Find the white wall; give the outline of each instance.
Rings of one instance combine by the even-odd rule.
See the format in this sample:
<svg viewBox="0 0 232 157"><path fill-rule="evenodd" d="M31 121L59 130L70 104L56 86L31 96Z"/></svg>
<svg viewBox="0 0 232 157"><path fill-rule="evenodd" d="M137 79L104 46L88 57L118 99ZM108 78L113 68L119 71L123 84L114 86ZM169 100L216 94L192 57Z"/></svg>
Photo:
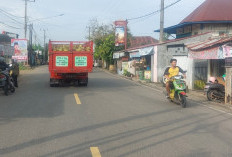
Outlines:
<svg viewBox="0 0 232 157"><path fill-rule="evenodd" d="M152 55L152 60L153 64L152 69L152 81L155 82L159 82L158 79L158 69L157 64L158 66L157 59L158 54L157 47L158 46L154 46L154 55Z"/></svg>

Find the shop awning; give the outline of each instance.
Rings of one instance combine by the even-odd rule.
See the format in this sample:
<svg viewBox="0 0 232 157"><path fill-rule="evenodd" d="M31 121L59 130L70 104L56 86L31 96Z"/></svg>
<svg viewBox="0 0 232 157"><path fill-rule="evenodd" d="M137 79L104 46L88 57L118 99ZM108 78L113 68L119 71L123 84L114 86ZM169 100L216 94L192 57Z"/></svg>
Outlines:
<svg viewBox="0 0 232 157"><path fill-rule="evenodd" d="M154 46L150 47L148 47L139 49L139 53L141 57L142 56L150 55L154 54Z"/></svg>

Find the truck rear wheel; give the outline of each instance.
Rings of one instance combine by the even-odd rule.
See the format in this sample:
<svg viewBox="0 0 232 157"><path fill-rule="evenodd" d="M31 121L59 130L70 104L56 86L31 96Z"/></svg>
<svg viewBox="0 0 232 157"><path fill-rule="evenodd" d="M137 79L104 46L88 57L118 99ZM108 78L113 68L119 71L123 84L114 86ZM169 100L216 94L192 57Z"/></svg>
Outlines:
<svg viewBox="0 0 232 157"><path fill-rule="evenodd" d="M50 80L50 87L54 87L55 86L51 78Z"/></svg>
<svg viewBox="0 0 232 157"><path fill-rule="evenodd" d="M81 86L88 86L88 78L84 79L82 79L78 81L78 84Z"/></svg>

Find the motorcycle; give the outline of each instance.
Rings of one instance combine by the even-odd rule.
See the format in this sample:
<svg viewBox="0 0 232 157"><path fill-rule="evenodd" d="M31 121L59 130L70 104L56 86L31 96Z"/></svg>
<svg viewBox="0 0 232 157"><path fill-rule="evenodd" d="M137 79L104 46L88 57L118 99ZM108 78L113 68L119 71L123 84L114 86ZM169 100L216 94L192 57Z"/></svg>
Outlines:
<svg viewBox="0 0 232 157"><path fill-rule="evenodd" d="M225 89L224 85L220 84L219 84L217 79L212 79L207 83L206 84L204 88L205 96L206 94L207 98L209 101L222 102L225 100Z"/></svg>
<svg viewBox="0 0 232 157"><path fill-rule="evenodd" d="M0 88L2 88L4 92L5 95L8 95L8 82L7 77L4 73L4 70L3 73L1 70L0 72Z"/></svg>
<svg viewBox="0 0 232 157"><path fill-rule="evenodd" d="M16 92L15 91L14 83L13 78L12 79L10 72L11 74L11 69L6 68L8 69L5 70L0 72L0 89L1 87L4 91L4 94L7 96L10 90L11 94L12 93Z"/></svg>
<svg viewBox="0 0 232 157"><path fill-rule="evenodd" d="M170 98L169 98L171 102L174 102L179 104L184 108L186 108L187 104L186 96L187 98L186 91L186 83L183 79L185 78L181 75L178 75L171 77L169 81L170 81Z"/></svg>

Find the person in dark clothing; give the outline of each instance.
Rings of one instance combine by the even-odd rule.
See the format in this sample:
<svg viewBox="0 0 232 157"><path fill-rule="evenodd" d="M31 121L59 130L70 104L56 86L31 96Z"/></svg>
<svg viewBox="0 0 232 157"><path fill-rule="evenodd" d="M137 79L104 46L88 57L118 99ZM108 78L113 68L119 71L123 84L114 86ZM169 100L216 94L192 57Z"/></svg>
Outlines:
<svg viewBox="0 0 232 157"><path fill-rule="evenodd" d="M14 86L17 87L18 87L18 80L17 80L19 73L19 64L14 60L12 60L12 69L13 73L12 71L12 77L14 82Z"/></svg>
<svg viewBox="0 0 232 157"><path fill-rule="evenodd" d="M9 68L9 67L4 60L4 59L1 55L0 60L0 70L4 71L5 70L8 68Z"/></svg>

